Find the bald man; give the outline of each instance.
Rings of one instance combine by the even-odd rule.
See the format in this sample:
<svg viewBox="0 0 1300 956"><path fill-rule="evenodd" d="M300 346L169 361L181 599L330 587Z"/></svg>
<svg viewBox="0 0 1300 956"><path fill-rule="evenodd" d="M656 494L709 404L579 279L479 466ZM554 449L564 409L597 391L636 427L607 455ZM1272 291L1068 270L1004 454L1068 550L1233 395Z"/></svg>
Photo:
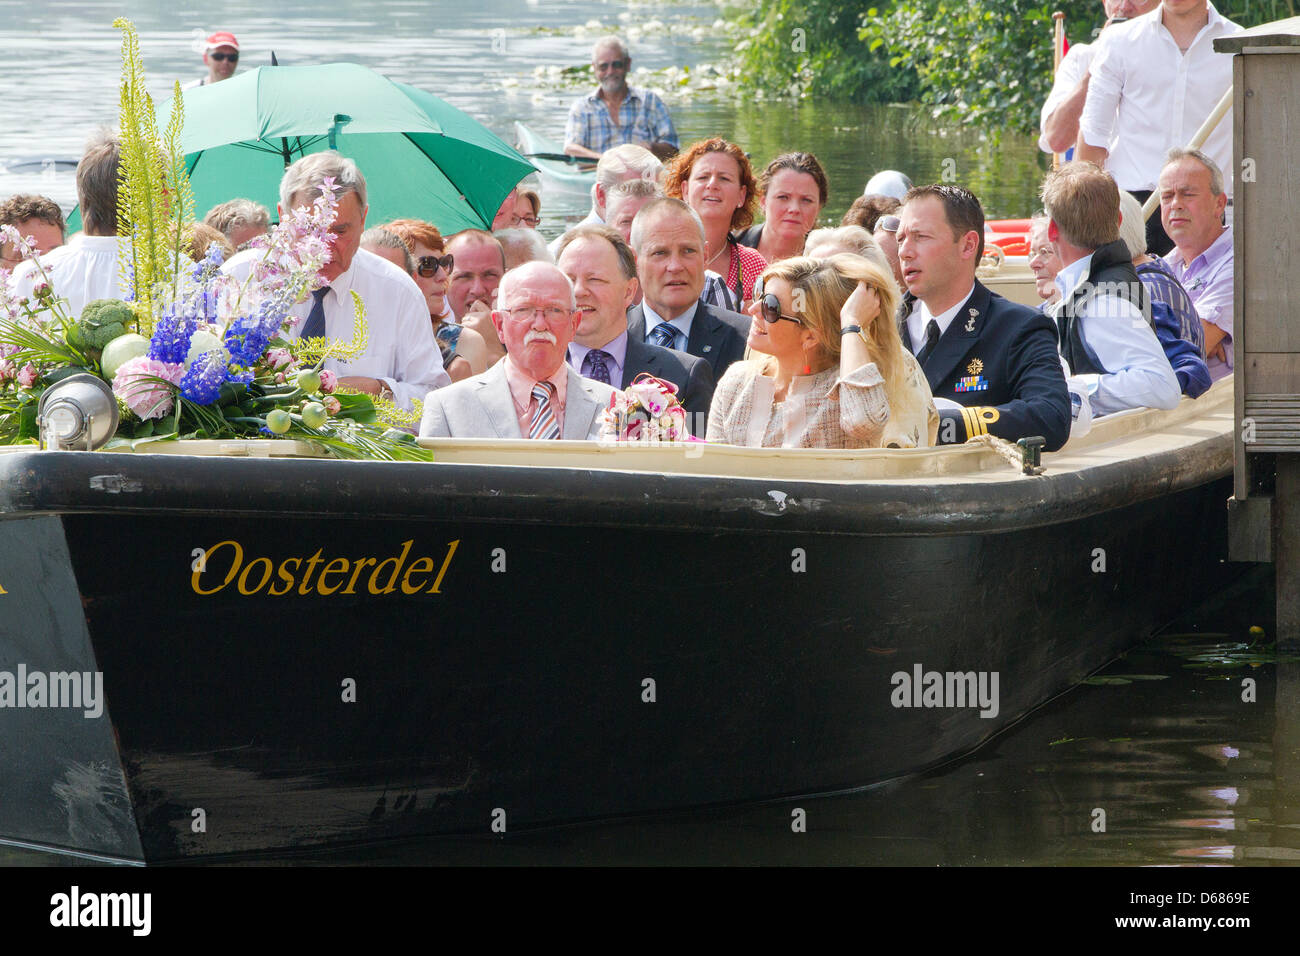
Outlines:
<svg viewBox="0 0 1300 956"><path fill-rule="evenodd" d="M428 394L420 427L420 437L593 440L599 437L602 414L615 390L608 385L582 377L565 363L567 349L582 318L570 279L553 264L532 261L504 274L498 290L499 308L491 313L492 323L507 352L505 359L483 373Z"/></svg>

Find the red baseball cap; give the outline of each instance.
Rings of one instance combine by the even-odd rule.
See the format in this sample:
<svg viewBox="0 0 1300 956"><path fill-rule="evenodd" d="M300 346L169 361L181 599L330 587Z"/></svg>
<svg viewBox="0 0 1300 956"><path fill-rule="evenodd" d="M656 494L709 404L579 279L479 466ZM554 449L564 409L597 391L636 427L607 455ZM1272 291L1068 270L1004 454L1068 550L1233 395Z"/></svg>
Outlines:
<svg viewBox="0 0 1300 956"><path fill-rule="evenodd" d="M210 52L219 48L228 46L234 48L237 52L239 49L239 43L232 33L223 31L219 31L209 35L206 39L206 43L205 52Z"/></svg>

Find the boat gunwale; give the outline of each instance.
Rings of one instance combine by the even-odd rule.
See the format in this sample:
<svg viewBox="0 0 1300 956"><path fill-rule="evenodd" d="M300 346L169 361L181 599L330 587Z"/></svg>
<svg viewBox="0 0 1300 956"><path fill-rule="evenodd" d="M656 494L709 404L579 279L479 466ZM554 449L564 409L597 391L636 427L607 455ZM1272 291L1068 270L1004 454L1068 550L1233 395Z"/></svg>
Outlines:
<svg viewBox="0 0 1300 956"><path fill-rule="evenodd" d="M1209 483L1231 475L1231 437L1134 459L1108 462L1089 469L1027 478L1009 472L1005 480L980 483L828 482L466 464L365 463L310 459L268 459L257 464L254 477L243 460L72 452L37 452L0 458L0 521L53 513L152 514L390 520L556 523L598 527L641 527L659 529L869 535L951 535L1008 532L1076 520ZM249 498L250 479L262 485L256 503Z"/></svg>

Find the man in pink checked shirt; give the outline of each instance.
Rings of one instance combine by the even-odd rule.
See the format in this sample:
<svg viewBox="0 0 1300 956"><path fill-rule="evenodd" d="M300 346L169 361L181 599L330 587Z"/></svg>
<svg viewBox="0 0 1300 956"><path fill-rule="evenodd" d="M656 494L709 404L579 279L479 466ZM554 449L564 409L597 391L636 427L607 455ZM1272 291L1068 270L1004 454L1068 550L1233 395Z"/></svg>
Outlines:
<svg viewBox="0 0 1300 956"><path fill-rule="evenodd" d="M508 355L485 372L428 394L420 427L420 437L593 440L600 436L601 414L615 391L608 385L581 376L565 363L566 353L581 318L570 279L553 264L531 261L505 273L498 290L499 308L492 312L492 321Z"/></svg>

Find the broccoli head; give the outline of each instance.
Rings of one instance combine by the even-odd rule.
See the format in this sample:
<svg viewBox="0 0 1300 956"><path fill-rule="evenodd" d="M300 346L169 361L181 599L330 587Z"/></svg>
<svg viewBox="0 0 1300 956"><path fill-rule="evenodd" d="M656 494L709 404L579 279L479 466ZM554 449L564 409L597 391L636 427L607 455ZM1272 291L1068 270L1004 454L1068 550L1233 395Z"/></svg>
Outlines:
<svg viewBox="0 0 1300 956"><path fill-rule="evenodd" d="M131 324L134 320L134 314L130 305L118 299L107 298L90 301L83 309L74 329L70 331L69 339L74 337L71 333L75 330L75 344L88 349L102 350L110 341L128 332Z"/></svg>

